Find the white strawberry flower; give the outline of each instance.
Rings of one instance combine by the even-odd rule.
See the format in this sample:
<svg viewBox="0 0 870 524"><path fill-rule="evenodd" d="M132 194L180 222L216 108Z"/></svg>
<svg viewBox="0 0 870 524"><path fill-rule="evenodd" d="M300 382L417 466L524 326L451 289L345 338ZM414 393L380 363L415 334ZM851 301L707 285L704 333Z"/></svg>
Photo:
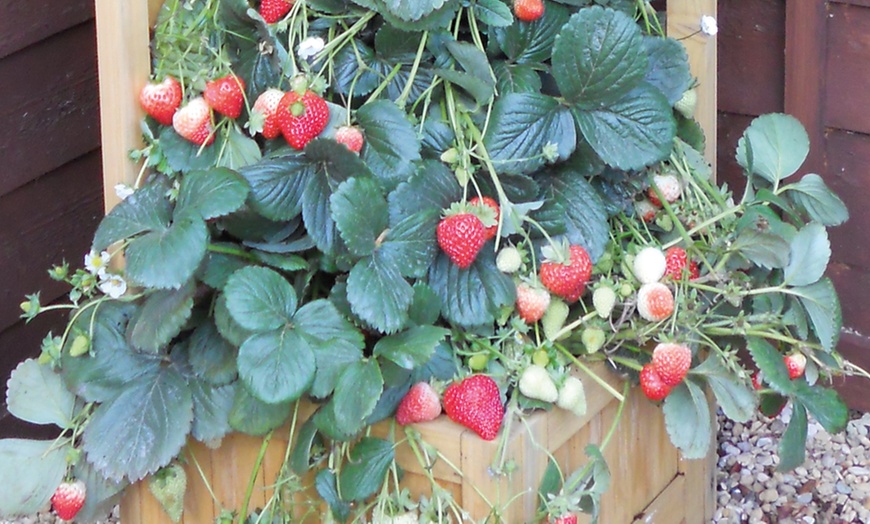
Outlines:
<svg viewBox="0 0 870 524"><path fill-rule="evenodd" d="M90 273L98 276L102 278L106 273L111 256L107 251L98 252L92 250L84 256L84 261L85 269Z"/></svg>
<svg viewBox="0 0 870 524"><path fill-rule="evenodd" d="M123 183L119 183L114 186L114 190L117 196L122 200L124 200L135 192L135 190L132 186Z"/></svg>
<svg viewBox="0 0 870 524"><path fill-rule="evenodd" d="M718 24L716 18L712 16L708 15L703 15L700 22L701 32L709 36L715 36L718 32Z"/></svg>
<svg viewBox="0 0 870 524"><path fill-rule="evenodd" d="M125 294L127 290L127 283L122 276L115 274L107 274L100 282L98 285L99 290L113 299L119 298Z"/></svg>
<svg viewBox="0 0 870 524"><path fill-rule="evenodd" d="M658 282L663 276L666 270L667 263L664 253L657 247L650 246L643 249L636 255L633 265L634 276L643 284Z"/></svg>
<svg viewBox="0 0 870 524"><path fill-rule="evenodd" d="M312 59L325 48L325 43L323 39L319 37L308 37L300 43L297 49L297 55L301 60L308 61Z"/></svg>

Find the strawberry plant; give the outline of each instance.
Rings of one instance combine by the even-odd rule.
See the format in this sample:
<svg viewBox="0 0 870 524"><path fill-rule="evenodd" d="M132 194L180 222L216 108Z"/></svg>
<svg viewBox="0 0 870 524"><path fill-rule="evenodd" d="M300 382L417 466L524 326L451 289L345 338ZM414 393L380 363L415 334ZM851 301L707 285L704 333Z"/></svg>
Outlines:
<svg viewBox="0 0 870 524"><path fill-rule="evenodd" d="M130 154L142 167L129 195L101 221L82 270L58 265L49 274L71 286L68 304L44 304L33 294L21 306L26 320L50 310L68 310L69 323L45 338L39 358L22 362L8 383L8 411L25 421L60 427L56 441L2 440L0 515L34 512L57 491L87 494L76 518L84 522L102 516L128 484L145 479L175 520L183 509L185 442L216 444L231 431L263 436L293 428L280 485L265 508L243 507L230 521L282 521L307 471L336 521L360 521L372 513L392 523L464 515L448 492L433 483L431 497L415 501L399 490L394 442L367 432L377 422L395 418L420 461L433 450L413 427L441 414L488 440L506 438L513 420L538 409L561 409L583 418L587 409L581 374L604 385L623 405L626 397L591 372L588 363L606 361L662 407L671 440L689 460L706 456L712 432L708 390L728 417L743 422L759 407L792 403L794 415L781 443L781 467L801 464L809 414L833 432L845 428L847 407L826 383L836 374L862 372L835 352L842 319L835 289L825 273L831 254L826 228L846 221L847 209L817 174L796 175L809 150L807 135L796 119L780 114L762 116L745 131L736 155L747 177L741 196L715 184L701 153L704 137L689 108L694 86L682 44L666 36L647 2L631 0L202 0L166 0L152 34L152 79L141 91L144 147ZM539 519L571 523L580 511L594 515L611 479L602 454L608 439L587 449L587 465L565 473L553 462L541 482ZM298 417L302 401L315 405L311 418ZM511 474L509 465L497 463L493 475ZM750 376L758 369L764 379L753 389ZM505 509L493 500L493 518Z"/></svg>

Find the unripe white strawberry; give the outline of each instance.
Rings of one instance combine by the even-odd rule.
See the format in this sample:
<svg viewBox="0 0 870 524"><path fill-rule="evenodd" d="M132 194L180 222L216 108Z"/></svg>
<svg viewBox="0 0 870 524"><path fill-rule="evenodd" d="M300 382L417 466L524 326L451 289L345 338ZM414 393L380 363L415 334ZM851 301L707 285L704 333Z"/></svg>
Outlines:
<svg viewBox="0 0 870 524"><path fill-rule="evenodd" d="M606 340L606 336L603 330L597 327L589 327L584 329L581 335L581 339L588 353L595 353L603 347Z"/></svg>
<svg viewBox="0 0 870 524"><path fill-rule="evenodd" d="M522 257L518 249L512 246L506 246L499 251L496 260L497 267L501 272L511 274L519 270L522 264Z"/></svg>
<svg viewBox="0 0 870 524"><path fill-rule="evenodd" d="M616 294L612 287L608 285L602 285L594 290L593 295L593 305L600 318L608 318L610 315L616 303Z"/></svg>
<svg viewBox="0 0 870 524"><path fill-rule="evenodd" d="M523 372L519 381L519 389L522 394L529 398L551 403L557 402L558 396L558 391L554 382L545 368L532 364L527 367Z"/></svg>
<svg viewBox="0 0 870 524"><path fill-rule="evenodd" d="M674 174L664 174L653 176L653 187L649 188L647 195L651 203L657 207L661 207L662 204L658 194L659 192L668 203L673 203L681 196L682 188L679 180Z"/></svg>
<svg viewBox="0 0 870 524"><path fill-rule="evenodd" d="M635 202L635 210L638 217L645 222L650 223L654 221L657 213L658 213L658 208L652 204L649 199L643 198L645 199Z"/></svg>
<svg viewBox="0 0 870 524"><path fill-rule="evenodd" d="M587 409L587 404L584 386L581 380L573 376L569 376L559 391L558 398L555 404L561 408L570 411L579 417L585 416Z"/></svg>
<svg viewBox="0 0 870 524"><path fill-rule="evenodd" d="M657 322L669 317L674 312L674 298L672 292L665 284L657 283L644 284L638 292L637 306L638 312L642 318L651 322Z"/></svg>
<svg viewBox="0 0 870 524"><path fill-rule="evenodd" d="M569 314L569 306L562 301L554 298L541 319L541 323L545 337L549 340L555 340L555 337L564 326ZM566 336L570 333L568 333L562 336Z"/></svg>
<svg viewBox="0 0 870 524"><path fill-rule="evenodd" d="M643 284L647 284L659 281L665 273L667 267L666 258L660 248L649 246L642 249L635 257L633 264L633 272L636 278Z"/></svg>
<svg viewBox="0 0 870 524"><path fill-rule="evenodd" d="M696 88L691 88L684 92L680 100L679 99L673 107L683 116L690 119L693 118L697 104L698 97Z"/></svg>

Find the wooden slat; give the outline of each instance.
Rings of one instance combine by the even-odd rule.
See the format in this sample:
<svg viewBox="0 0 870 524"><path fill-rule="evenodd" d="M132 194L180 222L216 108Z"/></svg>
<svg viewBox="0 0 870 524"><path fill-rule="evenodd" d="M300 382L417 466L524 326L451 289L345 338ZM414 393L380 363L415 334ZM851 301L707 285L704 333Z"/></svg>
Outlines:
<svg viewBox="0 0 870 524"><path fill-rule="evenodd" d="M870 172L867 168L870 163L870 137L859 134L832 130L828 132L826 141L828 161L828 169L823 173L826 182L840 197L851 212L849 219L845 224L830 229L829 234L835 261L853 268L859 268L863 270L870 268L870 251L866 247L868 235L870 231L870 214L863 211L866 206L866 197L870 188ZM849 306L844 313L847 319L847 325L851 325L863 333L870 333L870 318L861 314L867 301L857 294L843 296L843 303ZM843 289L842 293L853 293L848 289Z"/></svg>
<svg viewBox="0 0 870 524"><path fill-rule="evenodd" d="M94 10L92 0L65 0L61 2L54 0L29 0L25 2L8 1L0 3L0 59L62 31L92 19Z"/></svg>
<svg viewBox="0 0 870 524"><path fill-rule="evenodd" d="M669 36L681 40L688 52L690 66L693 74L699 79L698 96L698 103L695 116L703 129L706 137L706 147L705 156L715 167L717 135L716 119L717 97L717 36L709 36L699 32L701 17L705 15L717 17L717 0L670 0L668 4L667 29Z"/></svg>
<svg viewBox="0 0 870 524"><path fill-rule="evenodd" d="M0 105L0 173L0 195L5 194L99 147L98 110L94 56L94 27L92 23L85 23L54 37L0 60L0 83L3 101Z"/></svg>
<svg viewBox="0 0 870 524"><path fill-rule="evenodd" d="M96 12L98 59L100 79L99 90L101 103L100 120L101 124L104 180L104 200L107 211L119 202L114 190L115 183L123 182L130 183L135 180L138 169L127 157L128 151L141 145L139 122L143 115L137 100L140 89L147 81L150 72L149 43L149 28L145 21L149 19L149 4L144 0L119 1L115 0L95 0Z"/></svg>
<svg viewBox="0 0 870 524"><path fill-rule="evenodd" d="M867 112L868 98L866 86L870 85L870 8L841 4L830 6L827 15L827 33L829 37L826 42L827 58L824 71L823 122L826 127L859 132L866 134L870 133L870 111Z"/></svg>
<svg viewBox="0 0 870 524"><path fill-rule="evenodd" d="M0 272L3 276L4 285L0 287L0 330L16 322L20 312L18 304L23 300L25 294L41 291L43 300L50 301L70 289L51 280L46 272L52 265L61 263L65 259L75 266L80 266L91 240L98 221L102 216L102 202L98 153L94 152L0 198ZM2 348L0 354L20 354L18 348Z"/></svg>
<svg viewBox="0 0 870 524"><path fill-rule="evenodd" d="M757 116L769 112L782 112L784 105L784 88L785 2L772 2L768 0L741 0L720 3L719 8L718 76L725 80L718 85L718 111Z"/></svg>
<svg viewBox="0 0 870 524"><path fill-rule="evenodd" d="M825 0L804 0L786 2L786 56L785 111L799 119L808 131L811 147L810 153L804 165L805 170L818 173L824 173L826 164L824 151L825 145L822 113L823 95L821 83L817 80L824 69L824 65L827 36L826 14L827 8Z"/></svg>
<svg viewBox="0 0 870 524"><path fill-rule="evenodd" d="M632 524L691 524L692 521L686 518L684 511L686 501L685 494L686 481L684 477L679 476L644 510L642 515L636 518Z"/></svg>

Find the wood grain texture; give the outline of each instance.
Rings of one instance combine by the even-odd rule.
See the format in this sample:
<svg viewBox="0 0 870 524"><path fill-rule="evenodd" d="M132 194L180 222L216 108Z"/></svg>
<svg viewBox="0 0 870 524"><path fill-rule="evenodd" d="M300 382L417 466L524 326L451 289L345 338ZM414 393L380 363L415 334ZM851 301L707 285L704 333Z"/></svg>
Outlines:
<svg viewBox="0 0 870 524"><path fill-rule="evenodd" d="M93 18L94 8L92 0L65 0L61 2L54 0L30 0L26 2L14 1L0 2L0 59L26 47L46 39L55 34L87 21Z"/></svg>
<svg viewBox="0 0 870 524"><path fill-rule="evenodd" d="M870 91L866 88L870 83L870 8L843 4L829 6L827 20L827 50L824 74L823 120L825 127L853 131L866 134L870 133L870 111L866 111L870 103Z"/></svg>
<svg viewBox="0 0 870 524"><path fill-rule="evenodd" d="M98 104L93 23L84 23L49 39L29 47L0 61L0 74L3 103L0 107L0 156L3 160L0 170L0 195L5 194L99 147Z"/></svg>
<svg viewBox="0 0 870 524"><path fill-rule="evenodd" d="M0 197L0 271L5 283L0 288L0 330L16 322L20 313L18 304L24 299L24 295L41 290L43 301L49 302L68 289L51 280L46 272L51 266L67 260L74 266L80 266L102 213L102 199L100 182L99 155L95 152L60 168L9 194ZM14 352L16 348L1 348L0 353L5 361L8 352Z"/></svg>
<svg viewBox="0 0 870 524"><path fill-rule="evenodd" d="M829 229L829 234L835 261L850 267L870 270L870 252L867 248L867 240L870 233L870 214L865 212L866 200L870 186L870 137L860 134L835 130L830 130L823 145L826 149L828 157L828 169L822 173L826 182L840 197L850 211L850 218L844 225ZM847 326L861 318L868 329L858 329L863 333L870 333L870 318L849 314L852 308L860 309L867 300L855 295L855 301L844 299Z"/></svg>
<svg viewBox="0 0 870 524"><path fill-rule="evenodd" d="M765 0L723 0L719 2L718 73L720 80L718 91L718 110L732 113L757 116L769 112L781 112L784 106L785 46L785 2Z"/></svg>

